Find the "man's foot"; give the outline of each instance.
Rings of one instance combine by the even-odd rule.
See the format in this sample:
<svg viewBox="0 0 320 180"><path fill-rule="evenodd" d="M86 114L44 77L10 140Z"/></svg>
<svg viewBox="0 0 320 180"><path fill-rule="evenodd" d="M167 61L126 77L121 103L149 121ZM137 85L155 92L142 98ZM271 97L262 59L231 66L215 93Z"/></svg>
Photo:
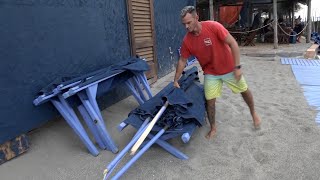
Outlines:
<svg viewBox="0 0 320 180"><path fill-rule="evenodd" d="M255 129L260 129L261 127L260 128L261 124L261 120L257 113L255 112L253 115L253 121Z"/></svg>
<svg viewBox="0 0 320 180"><path fill-rule="evenodd" d="M216 128L212 129L211 129L205 137L208 139L210 139L215 136L216 132Z"/></svg>

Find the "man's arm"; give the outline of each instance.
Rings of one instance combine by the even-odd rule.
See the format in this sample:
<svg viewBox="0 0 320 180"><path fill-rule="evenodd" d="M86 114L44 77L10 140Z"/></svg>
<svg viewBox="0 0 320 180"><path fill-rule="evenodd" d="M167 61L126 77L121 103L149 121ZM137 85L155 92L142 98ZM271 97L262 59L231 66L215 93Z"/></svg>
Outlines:
<svg viewBox="0 0 320 180"><path fill-rule="evenodd" d="M183 56L180 56L176 69L176 71L174 79L174 86L180 88L179 83L178 85L178 81L186 65L187 61L187 59L182 57Z"/></svg>
<svg viewBox="0 0 320 180"><path fill-rule="evenodd" d="M240 64L240 50L238 45L235 39L234 39L229 33L225 39L225 43L226 43L230 46L232 54L234 59L235 67L239 66ZM234 69L234 73L236 80L238 80L239 81L241 77L242 73L240 68L236 68Z"/></svg>

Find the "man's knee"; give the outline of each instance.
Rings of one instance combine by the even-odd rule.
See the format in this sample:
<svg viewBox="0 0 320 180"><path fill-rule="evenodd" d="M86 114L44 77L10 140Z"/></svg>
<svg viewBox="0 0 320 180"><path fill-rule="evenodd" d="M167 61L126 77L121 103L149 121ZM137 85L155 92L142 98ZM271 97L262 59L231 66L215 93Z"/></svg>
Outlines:
<svg viewBox="0 0 320 180"><path fill-rule="evenodd" d="M207 108L211 108L210 109L215 107L216 98L209 100L206 101Z"/></svg>
<svg viewBox="0 0 320 180"><path fill-rule="evenodd" d="M245 91L241 92L241 95L247 95L251 93L248 87Z"/></svg>

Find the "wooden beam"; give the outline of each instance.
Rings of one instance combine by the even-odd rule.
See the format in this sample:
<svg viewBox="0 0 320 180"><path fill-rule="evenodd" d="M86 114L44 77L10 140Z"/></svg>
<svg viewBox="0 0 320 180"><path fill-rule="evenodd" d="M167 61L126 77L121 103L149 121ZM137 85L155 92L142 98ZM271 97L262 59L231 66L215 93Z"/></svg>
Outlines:
<svg viewBox="0 0 320 180"><path fill-rule="evenodd" d="M310 48L309 47L305 53L304 58L309 59L315 59L316 56L318 51L319 45L317 44L313 44Z"/></svg>

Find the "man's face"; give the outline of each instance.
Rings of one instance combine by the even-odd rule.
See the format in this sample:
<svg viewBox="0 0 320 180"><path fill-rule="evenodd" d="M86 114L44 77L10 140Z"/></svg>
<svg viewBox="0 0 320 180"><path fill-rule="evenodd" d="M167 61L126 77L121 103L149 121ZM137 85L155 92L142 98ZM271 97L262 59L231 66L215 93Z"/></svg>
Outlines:
<svg viewBox="0 0 320 180"><path fill-rule="evenodd" d="M194 32L197 25L198 17L197 15L193 16L192 14L188 13L187 13L183 19L182 17L182 23L188 31L192 33L193 32Z"/></svg>

